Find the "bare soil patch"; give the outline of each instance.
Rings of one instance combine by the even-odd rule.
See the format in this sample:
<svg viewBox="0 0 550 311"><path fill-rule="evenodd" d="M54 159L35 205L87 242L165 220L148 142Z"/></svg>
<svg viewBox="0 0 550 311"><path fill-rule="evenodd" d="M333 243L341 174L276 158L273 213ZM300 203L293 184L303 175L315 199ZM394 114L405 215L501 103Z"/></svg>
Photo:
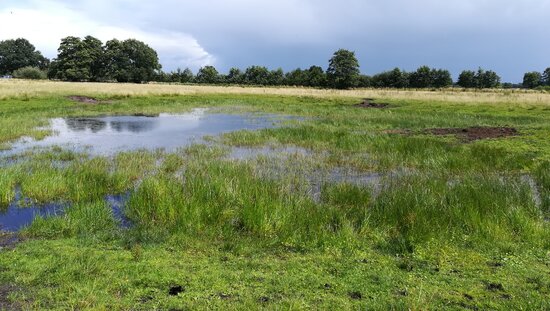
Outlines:
<svg viewBox="0 0 550 311"><path fill-rule="evenodd" d="M504 137L515 136L519 134L515 128L507 127L470 127L468 128L437 128L429 129L425 130L425 133L436 135L455 135L459 138L466 141L472 141L484 139L502 138Z"/></svg>
<svg viewBox="0 0 550 311"><path fill-rule="evenodd" d="M21 306L18 304L10 301L8 298L11 293L14 292L21 290L21 289L13 285L9 284L0 284L0 310L22 310Z"/></svg>
<svg viewBox="0 0 550 311"><path fill-rule="evenodd" d="M16 245L22 241L22 239L18 234L10 233L6 233L0 232L0 251L4 249L11 249L15 247Z"/></svg>
<svg viewBox="0 0 550 311"><path fill-rule="evenodd" d="M389 108L390 106L389 104L385 103L375 103L373 99L368 98L363 100L363 102L356 105L355 106L360 108L371 109L380 109Z"/></svg>
<svg viewBox="0 0 550 311"><path fill-rule="evenodd" d="M68 96L67 98L75 102L92 105L99 104L112 103L108 101L103 101L92 97L76 95L72 95L74 96Z"/></svg>

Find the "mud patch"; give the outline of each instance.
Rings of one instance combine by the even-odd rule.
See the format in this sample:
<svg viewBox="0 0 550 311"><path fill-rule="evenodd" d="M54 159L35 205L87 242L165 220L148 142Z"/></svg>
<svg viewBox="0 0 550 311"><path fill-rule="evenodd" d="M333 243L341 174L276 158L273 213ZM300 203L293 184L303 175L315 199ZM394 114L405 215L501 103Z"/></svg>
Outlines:
<svg viewBox="0 0 550 311"><path fill-rule="evenodd" d="M374 99L363 99L365 100L361 103L355 105L355 107L363 108L368 109L381 109L388 108L392 107L389 104L385 103L376 103L375 104Z"/></svg>
<svg viewBox="0 0 550 311"><path fill-rule="evenodd" d="M425 133L439 136L448 135L455 135L462 140L467 141L472 141L486 139L502 138L505 137L516 136L520 133L514 128L508 127L471 127L467 128L438 128L428 129L423 132Z"/></svg>
<svg viewBox="0 0 550 311"><path fill-rule="evenodd" d="M92 104L109 103L107 102L101 101L95 98L91 97L75 95L71 96L68 96L67 98L75 102L86 104Z"/></svg>
<svg viewBox="0 0 550 311"><path fill-rule="evenodd" d="M9 298L8 298L11 293L18 291L22 290L21 289L13 285L9 284L0 284L0 310L22 310L21 306L17 303L11 302Z"/></svg>
<svg viewBox="0 0 550 311"><path fill-rule="evenodd" d="M5 249L13 249L18 243L22 242L22 238L17 234L11 233L6 233L0 232L0 251L1 251ZM2 310L1 307L0 310Z"/></svg>

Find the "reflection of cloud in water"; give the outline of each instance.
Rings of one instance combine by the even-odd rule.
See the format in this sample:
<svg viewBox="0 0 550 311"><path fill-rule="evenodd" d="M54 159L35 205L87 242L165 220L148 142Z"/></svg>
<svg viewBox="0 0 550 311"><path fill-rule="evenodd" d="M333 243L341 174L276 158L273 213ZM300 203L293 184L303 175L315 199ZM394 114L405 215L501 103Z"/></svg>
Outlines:
<svg viewBox="0 0 550 311"><path fill-rule="evenodd" d="M105 129L107 124L105 121L99 119L89 118L68 118L64 120L66 125L70 130L78 132L82 132L88 130L88 129L95 133L99 132Z"/></svg>
<svg viewBox="0 0 550 311"><path fill-rule="evenodd" d="M133 133L137 133L149 131L153 130L156 126L156 122L152 121L110 121L109 124L112 129L117 132L121 132L128 131Z"/></svg>

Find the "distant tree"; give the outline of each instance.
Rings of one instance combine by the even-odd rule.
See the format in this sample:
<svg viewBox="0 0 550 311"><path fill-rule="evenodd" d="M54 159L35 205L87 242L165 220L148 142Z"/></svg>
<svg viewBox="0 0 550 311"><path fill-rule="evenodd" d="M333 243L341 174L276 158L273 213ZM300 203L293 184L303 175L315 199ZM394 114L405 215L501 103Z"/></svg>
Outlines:
<svg viewBox="0 0 550 311"><path fill-rule="evenodd" d="M32 80L46 79L47 77L46 73L42 70L36 67L32 67L28 66L30 67L25 67L17 69L18 70L13 71L13 76L14 78L25 79L34 79Z"/></svg>
<svg viewBox="0 0 550 311"><path fill-rule="evenodd" d="M18 39L15 39L0 41L0 75L10 74L16 70L25 67L36 67L43 71L49 66L49 60L42 55L28 40L21 38Z"/></svg>
<svg viewBox="0 0 550 311"><path fill-rule="evenodd" d="M299 68L296 69L286 73L285 77L285 81L287 85L294 86L303 86L307 84L308 82L308 74L303 70Z"/></svg>
<svg viewBox="0 0 550 311"><path fill-rule="evenodd" d="M410 85L415 88L425 88L432 87L433 85L433 74L432 70L427 66L420 66L415 72L411 73L410 78Z"/></svg>
<svg viewBox="0 0 550 311"><path fill-rule="evenodd" d="M109 79L113 79L119 82L132 82L136 83L147 82L153 80L157 73L161 68L156 51L143 42L133 39L122 41L114 39L107 42L105 46L105 57L106 75Z"/></svg>
<svg viewBox="0 0 550 311"><path fill-rule="evenodd" d="M269 72L268 81L268 85L277 86L283 85L285 81L284 77L285 78L283 70L280 68L276 69Z"/></svg>
<svg viewBox="0 0 550 311"><path fill-rule="evenodd" d="M269 70L265 67L261 66L252 66L248 68L247 68L244 74L244 82L248 84L255 85L268 85L269 83L270 74Z"/></svg>
<svg viewBox="0 0 550 311"><path fill-rule="evenodd" d="M542 81L541 81L543 85L550 86L550 67L548 68L546 68L544 72L542 74Z"/></svg>
<svg viewBox="0 0 550 311"><path fill-rule="evenodd" d="M195 78L196 83L215 84L220 82L220 77L219 73L215 67L213 66L205 66L201 68L200 68Z"/></svg>
<svg viewBox="0 0 550 311"><path fill-rule="evenodd" d="M522 86L526 88L535 88L541 85L542 85L543 78L542 80L542 74L539 72L534 71L532 72L528 72L524 74Z"/></svg>
<svg viewBox="0 0 550 311"><path fill-rule="evenodd" d="M239 68L235 68L235 67L230 69L228 74L226 77L226 82L230 84L242 84L244 79L244 76L242 72Z"/></svg>
<svg viewBox="0 0 550 311"><path fill-rule="evenodd" d="M472 88L477 87L476 77L476 73L474 71L466 70L465 70L460 73L457 83L457 85L458 85L465 88Z"/></svg>
<svg viewBox="0 0 550 311"><path fill-rule="evenodd" d="M358 81L358 87L363 88L373 87L372 77L367 75L360 75Z"/></svg>
<svg viewBox="0 0 550 311"><path fill-rule="evenodd" d="M105 68L104 49L102 41L98 39L91 36L86 36L82 42L83 47L87 55L88 63L85 65L89 67L90 79L92 81L98 81L102 80L105 74Z"/></svg>
<svg viewBox="0 0 550 311"><path fill-rule="evenodd" d="M180 77L180 82L183 83L190 83L194 81L194 75L193 71L189 68L185 68L181 74Z"/></svg>
<svg viewBox="0 0 550 311"><path fill-rule="evenodd" d="M317 66L311 66L308 70L304 72L305 76L305 83L303 83L307 86L314 87L325 87L327 83L327 77L324 71L321 67Z"/></svg>
<svg viewBox="0 0 550 311"><path fill-rule="evenodd" d="M92 72L91 68L93 63L97 60L94 59L94 54L89 52L86 46L80 38L72 36L69 36L62 39L58 51L58 56L54 60L50 69L49 76L53 78L70 81L86 81L92 79Z"/></svg>
<svg viewBox="0 0 550 311"><path fill-rule="evenodd" d="M480 68L479 68L477 72L475 77L477 86L479 88L495 88L499 86L500 84L500 77L493 71L486 71Z"/></svg>
<svg viewBox="0 0 550 311"><path fill-rule="evenodd" d="M372 77L371 82L373 87L386 88L405 88L409 86L409 76L406 72L399 69L400 68L395 68L395 69L377 74Z"/></svg>
<svg viewBox="0 0 550 311"><path fill-rule="evenodd" d="M327 77L329 86L334 88L343 89L348 89L357 86L360 74L359 67L359 63L354 52L342 49L340 49L334 53L333 57L329 61L329 65L327 71Z"/></svg>
<svg viewBox="0 0 550 311"><path fill-rule="evenodd" d="M431 86L438 88L442 88L451 86L453 83L451 75L449 71L448 70L440 69L432 69L432 84Z"/></svg>

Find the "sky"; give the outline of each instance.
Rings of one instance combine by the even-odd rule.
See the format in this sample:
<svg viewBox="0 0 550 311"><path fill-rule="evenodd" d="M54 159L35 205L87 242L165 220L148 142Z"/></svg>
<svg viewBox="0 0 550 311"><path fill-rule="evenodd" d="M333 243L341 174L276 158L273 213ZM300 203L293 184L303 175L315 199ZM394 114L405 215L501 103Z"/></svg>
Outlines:
<svg viewBox="0 0 550 311"><path fill-rule="evenodd" d="M189 67L196 72L201 66L212 65L223 73L232 67L245 68L252 65L262 65L271 69L282 68L286 71L316 65L326 68L333 53L340 48L355 51L363 73L370 75L398 67L411 72L423 65L450 70L455 79L462 70L475 70L480 67L498 72L504 82L521 82L524 72L541 71L550 66L550 0L291 0L28 0L0 0L0 40L23 37L29 40L47 57L55 58L61 38L68 36L82 36L91 35L102 40L135 38L144 41L157 51L164 70L169 71Z"/></svg>

